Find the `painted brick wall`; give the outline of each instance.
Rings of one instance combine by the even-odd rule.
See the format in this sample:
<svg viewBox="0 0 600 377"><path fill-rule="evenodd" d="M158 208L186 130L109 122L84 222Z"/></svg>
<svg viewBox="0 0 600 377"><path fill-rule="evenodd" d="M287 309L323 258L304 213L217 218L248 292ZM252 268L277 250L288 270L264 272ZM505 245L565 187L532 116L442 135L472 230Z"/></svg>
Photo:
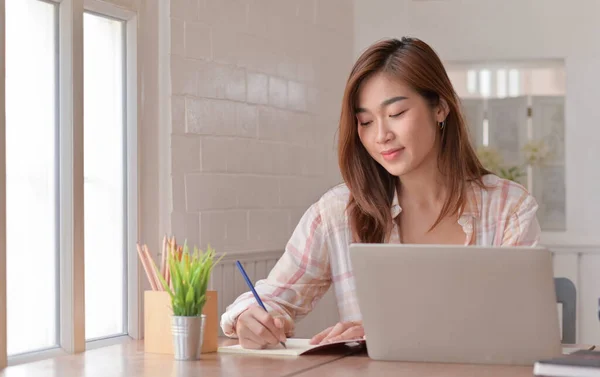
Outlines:
<svg viewBox="0 0 600 377"><path fill-rule="evenodd" d="M170 173L172 189L171 228L175 235L203 248L209 243L219 251L258 251L282 249L304 211L328 188L340 182L335 151L335 135L345 80L351 67L353 54L353 3L342 0L171 0L170 10L171 136Z"/></svg>

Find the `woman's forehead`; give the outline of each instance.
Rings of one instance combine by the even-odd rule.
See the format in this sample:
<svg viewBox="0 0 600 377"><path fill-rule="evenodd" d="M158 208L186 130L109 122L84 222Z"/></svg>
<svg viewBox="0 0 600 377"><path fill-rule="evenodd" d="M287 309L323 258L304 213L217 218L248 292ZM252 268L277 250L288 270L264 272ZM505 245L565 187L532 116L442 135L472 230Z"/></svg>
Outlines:
<svg viewBox="0 0 600 377"><path fill-rule="evenodd" d="M360 86L357 93L355 107L363 109L373 109L390 104L392 99L399 97L407 99L414 95L414 91L403 81L388 74L378 73L366 79Z"/></svg>

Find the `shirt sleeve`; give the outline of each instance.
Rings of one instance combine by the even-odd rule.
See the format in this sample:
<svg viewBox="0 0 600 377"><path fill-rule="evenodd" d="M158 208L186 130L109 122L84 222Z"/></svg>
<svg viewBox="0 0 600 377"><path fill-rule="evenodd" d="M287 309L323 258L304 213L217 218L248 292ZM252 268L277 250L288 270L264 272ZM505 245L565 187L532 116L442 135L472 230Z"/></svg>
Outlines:
<svg viewBox="0 0 600 377"><path fill-rule="evenodd" d="M538 204L531 194L527 195L510 217L506 224L503 235L502 246L537 246L540 240L541 230L537 217Z"/></svg>
<svg viewBox="0 0 600 377"><path fill-rule="evenodd" d="M319 210L318 203L314 203L303 215L286 246L283 254L266 278L255 282L255 289L269 312L275 317L283 318L286 336L293 336L295 321L307 315L329 288L331 284L331 275L327 245L323 230L322 219ZM225 336L237 338L235 327L238 316L251 305L257 303L252 292L248 291L237 298L226 310L221 319L221 327Z"/></svg>

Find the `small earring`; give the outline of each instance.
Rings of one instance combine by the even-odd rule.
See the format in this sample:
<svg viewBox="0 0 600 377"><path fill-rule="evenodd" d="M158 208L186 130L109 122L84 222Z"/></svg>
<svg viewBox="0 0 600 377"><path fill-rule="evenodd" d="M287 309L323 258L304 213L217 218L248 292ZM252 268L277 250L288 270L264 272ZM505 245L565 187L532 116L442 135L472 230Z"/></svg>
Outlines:
<svg viewBox="0 0 600 377"><path fill-rule="evenodd" d="M442 130L444 129L446 124L446 120L443 121L438 123L441 131Z"/></svg>

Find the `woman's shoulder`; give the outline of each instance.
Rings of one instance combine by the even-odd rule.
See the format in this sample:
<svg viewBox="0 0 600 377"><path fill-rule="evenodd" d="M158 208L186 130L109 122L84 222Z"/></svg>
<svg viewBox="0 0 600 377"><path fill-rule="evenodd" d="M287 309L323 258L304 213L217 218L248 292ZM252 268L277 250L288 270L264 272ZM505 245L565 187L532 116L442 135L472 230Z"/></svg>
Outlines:
<svg viewBox="0 0 600 377"><path fill-rule="evenodd" d="M530 195L530 194L526 187L519 183L508 179L502 178L494 174L487 174L482 176L481 180L487 191L492 194L501 194L503 191L509 194L516 194L517 196L524 195Z"/></svg>
<svg viewBox="0 0 600 377"><path fill-rule="evenodd" d="M350 195L349 189L345 183L341 183L328 189L327 191L323 193L316 203L312 204L317 207L320 216L323 222L330 224L346 221L346 210Z"/></svg>
<svg viewBox="0 0 600 377"><path fill-rule="evenodd" d="M521 184L511 180L505 179L493 174L482 175L483 187L475 187L475 198L480 211L487 212L486 213L500 211L508 215L512 215L524 206L537 208L537 203L535 199L528 189Z"/></svg>
<svg viewBox="0 0 600 377"><path fill-rule="evenodd" d="M350 196L350 191L345 183L341 183L328 189L318 200L318 204L321 210L326 212L330 211L334 209L337 210L341 208L345 209L348 203Z"/></svg>
<svg viewBox="0 0 600 377"><path fill-rule="evenodd" d="M346 209L350 194L348 187L344 184L338 184L324 192L319 198L311 204L301 217L296 227L296 230L300 229L301 232L306 232L309 230L319 229L322 234L327 234L331 231L340 231L346 228L347 224Z"/></svg>
<svg viewBox="0 0 600 377"><path fill-rule="evenodd" d="M349 199L350 193L349 189L345 183L340 183L330 188L322 194L319 200L321 203L342 202L347 203Z"/></svg>

